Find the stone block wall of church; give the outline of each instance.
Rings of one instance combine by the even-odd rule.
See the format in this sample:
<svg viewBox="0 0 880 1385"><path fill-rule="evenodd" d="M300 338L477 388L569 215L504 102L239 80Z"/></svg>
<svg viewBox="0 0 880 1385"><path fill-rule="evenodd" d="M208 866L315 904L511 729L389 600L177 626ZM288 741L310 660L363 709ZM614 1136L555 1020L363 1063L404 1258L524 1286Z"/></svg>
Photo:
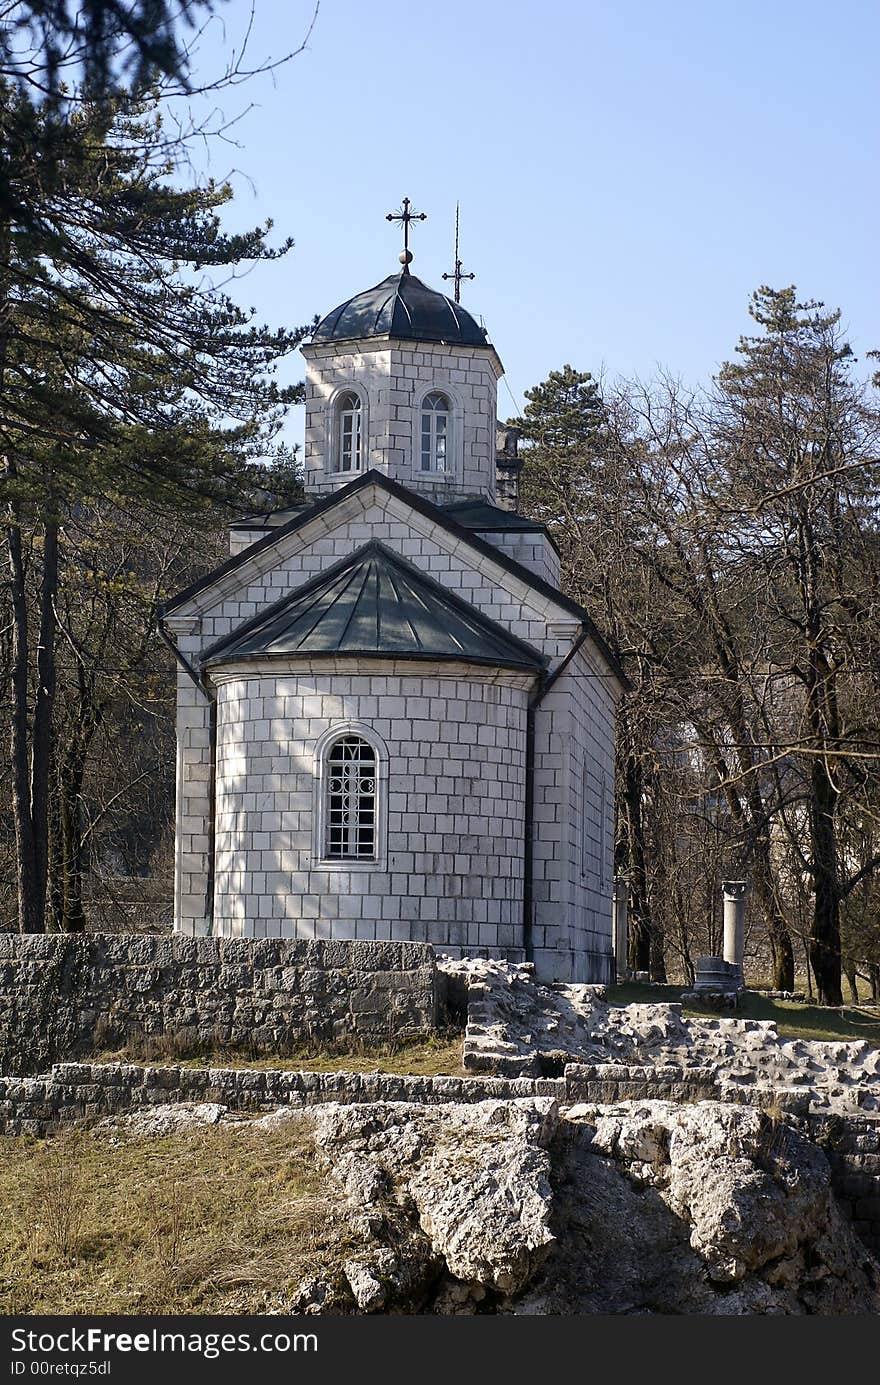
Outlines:
<svg viewBox="0 0 880 1385"><path fill-rule="evenodd" d="M561 568L559 556L545 534L516 531L491 531L479 535L503 553L555 587L559 585Z"/></svg>
<svg viewBox="0 0 880 1385"><path fill-rule="evenodd" d="M611 930L614 822L614 708L616 685L601 665L581 649L538 709L536 720L536 841L534 851L534 916L533 937L537 970L544 977L589 982L613 981L613 950Z"/></svg>
<svg viewBox="0 0 880 1385"><path fill-rule="evenodd" d="M341 476L327 467L333 444L332 412L334 400L347 388L359 387L366 416L365 469L374 468L442 504L461 495L496 495L495 440L497 405L497 378L494 353L480 348L443 346L438 344L364 341L342 350L339 344L306 346L307 374L305 474L307 488L317 494L336 489L352 475ZM446 478L428 477L419 470L419 428L421 400L432 388L446 392L452 403L451 451L453 463Z"/></svg>
<svg viewBox="0 0 880 1385"><path fill-rule="evenodd" d="M223 674L218 693L217 821L214 932L227 936L427 941L445 949L474 948L513 952L521 946L523 894L522 842L524 805L526 688L423 673L385 676L368 662L352 673L309 674L298 670ZM381 858L377 865L320 864L314 852L314 825L319 811L316 749L323 734L348 722L366 726L385 744L379 798Z"/></svg>
<svg viewBox="0 0 880 1385"><path fill-rule="evenodd" d="M579 627L571 617L565 623L555 603L395 498L371 489L347 498L341 505L266 549L218 588L195 598L168 621L182 653L196 665L203 648L373 537L380 540L557 662L567 653ZM571 762L573 745L595 762L595 782L612 768L613 682L606 676L583 680L563 675L538 713L539 775L549 776L539 786L541 840L536 845L536 940L545 974L572 977L588 965L596 971L580 979L602 981L611 948L611 896L578 875L572 841L566 843L562 823L577 833L570 816L578 811ZM208 931L209 755L209 704L182 671L178 678L177 836L175 874L175 930L196 936ZM571 962L582 942L588 962ZM606 820L605 841L610 843L613 831ZM602 836L596 823L591 830L597 843Z"/></svg>

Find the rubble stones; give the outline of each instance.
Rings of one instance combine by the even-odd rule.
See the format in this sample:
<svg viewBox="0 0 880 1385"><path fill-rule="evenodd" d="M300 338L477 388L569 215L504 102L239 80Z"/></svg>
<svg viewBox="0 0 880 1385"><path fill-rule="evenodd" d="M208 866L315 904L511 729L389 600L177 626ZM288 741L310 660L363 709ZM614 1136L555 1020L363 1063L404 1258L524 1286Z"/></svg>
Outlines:
<svg viewBox="0 0 880 1385"><path fill-rule="evenodd" d="M577 1064L581 1082L643 1085L653 1092L620 1089L605 1096L669 1095L686 1100L709 1096L737 1100L745 1092L749 1101L779 1096L809 1109L856 1113L880 1111L880 1051L863 1042L824 1042L780 1038L774 1022L729 1018L683 1018L680 1004L609 1005L603 987L537 983L530 965L473 959L458 961L441 959L441 970L468 978L468 1004L463 1063L468 1072L537 1077L552 1067L576 1080L568 1065Z"/></svg>

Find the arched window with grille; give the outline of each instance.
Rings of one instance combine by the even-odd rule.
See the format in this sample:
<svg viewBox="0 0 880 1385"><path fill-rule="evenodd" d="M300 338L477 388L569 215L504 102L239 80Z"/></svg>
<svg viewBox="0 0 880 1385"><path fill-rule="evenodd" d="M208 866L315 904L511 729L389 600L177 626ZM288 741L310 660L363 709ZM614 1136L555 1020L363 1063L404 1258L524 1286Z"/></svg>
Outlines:
<svg viewBox="0 0 880 1385"><path fill-rule="evenodd" d="M326 748L323 781L323 854L326 860L351 861L374 861L378 854L378 767L376 751L363 737L353 733L345 733L332 740Z"/></svg>
<svg viewBox="0 0 880 1385"><path fill-rule="evenodd" d="M424 398L421 408L421 471L446 473L449 461L451 408L449 399L445 394L433 391Z"/></svg>
<svg viewBox="0 0 880 1385"><path fill-rule="evenodd" d="M362 403L359 395L353 391L348 391L339 396L336 406L336 430L335 469L340 472L359 471L362 466L363 445Z"/></svg>

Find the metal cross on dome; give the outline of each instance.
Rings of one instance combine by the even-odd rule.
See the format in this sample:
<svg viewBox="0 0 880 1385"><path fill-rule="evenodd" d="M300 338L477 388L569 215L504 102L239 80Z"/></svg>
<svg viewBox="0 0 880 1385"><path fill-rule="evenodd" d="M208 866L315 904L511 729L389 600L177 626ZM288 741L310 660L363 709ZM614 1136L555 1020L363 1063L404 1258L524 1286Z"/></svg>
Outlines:
<svg viewBox="0 0 880 1385"><path fill-rule="evenodd" d="M403 225L404 237L404 249L400 256L400 260L406 269L412 261L413 257L409 249L409 226L412 221L423 221L428 218L426 213L415 213L411 211L411 203L409 197L404 197L401 206L396 212L388 213L385 219L391 222L399 222Z"/></svg>
<svg viewBox="0 0 880 1385"><path fill-rule="evenodd" d="M460 300L461 281L467 279L472 281L476 277L474 273L463 273L462 268L462 262L459 256L459 205L457 202L456 207L455 252L455 265L454 272L442 274L442 279L447 280L453 279L454 283L454 301L459 304Z"/></svg>

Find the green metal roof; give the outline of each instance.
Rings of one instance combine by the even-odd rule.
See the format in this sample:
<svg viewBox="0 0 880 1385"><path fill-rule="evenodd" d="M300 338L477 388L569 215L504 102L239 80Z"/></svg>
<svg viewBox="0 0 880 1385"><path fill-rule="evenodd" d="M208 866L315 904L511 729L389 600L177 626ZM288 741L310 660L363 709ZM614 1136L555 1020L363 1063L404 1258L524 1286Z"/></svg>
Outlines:
<svg viewBox="0 0 880 1385"><path fill-rule="evenodd" d="M545 657L379 542L373 540L204 651L203 667L259 658L334 655L449 660L536 671L547 665Z"/></svg>
<svg viewBox="0 0 880 1385"><path fill-rule="evenodd" d="M485 532L517 531L526 532L545 532L544 525L523 515L502 509L481 498L452 502L441 507L445 513L465 528Z"/></svg>

